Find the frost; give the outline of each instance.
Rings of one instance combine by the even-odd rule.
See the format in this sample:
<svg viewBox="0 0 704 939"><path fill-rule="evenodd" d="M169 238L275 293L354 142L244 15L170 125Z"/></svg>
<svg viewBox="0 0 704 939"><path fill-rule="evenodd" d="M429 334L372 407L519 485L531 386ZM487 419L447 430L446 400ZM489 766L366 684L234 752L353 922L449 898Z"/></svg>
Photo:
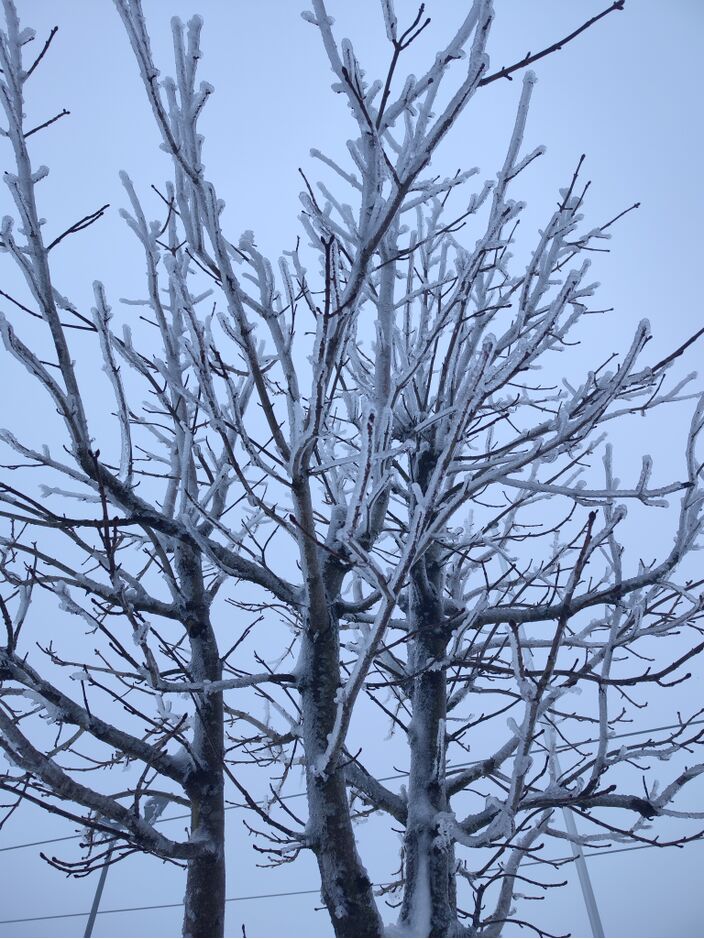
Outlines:
<svg viewBox="0 0 704 939"><path fill-rule="evenodd" d="M514 762L514 771L519 776L523 776L528 773L533 764L533 759L529 755L517 756Z"/></svg>
<svg viewBox="0 0 704 939"><path fill-rule="evenodd" d="M91 677L89 673L86 669L81 669L83 670L76 671L70 674L70 679L78 681L88 681Z"/></svg>
<svg viewBox="0 0 704 939"><path fill-rule="evenodd" d="M170 753L171 759L175 762L177 766L186 771L193 768L193 760L191 756L185 748L181 746L174 753Z"/></svg>
<svg viewBox="0 0 704 939"><path fill-rule="evenodd" d="M23 697L27 698L41 709L40 716L48 723L63 723L67 719L63 709L47 701L42 695L35 691L28 689L23 689L21 693Z"/></svg>
<svg viewBox="0 0 704 939"><path fill-rule="evenodd" d="M173 705L171 701L164 699L162 695L158 695L155 699L158 713L162 720L168 722L172 722L178 719L179 715L174 714L172 709Z"/></svg>
<svg viewBox="0 0 704 939"><path fill-rule="evenodd" d="M430 874L427 854L421 850L418 860L418 868L415 887L410 905L410 915L408 921L410 928L410 936L425 936L429 935L432 913L432 903L429 878Z"/></svg>
<svg viewBox="0 0 704 939"><path fill-rule="evenodd" d="M439 850L444 851L450 850L454 842L454 833L456 826L456 821L454 813L448 812L446 813L438 813L435 817L435 822L436 834L433 840L433 847Z"/></svg>
<svg viewBox="0 0 704 939"><path fill-rule="evenodd" d="M163 188L140 190L123 171L125 236L136 239L144 281L125 310L111 311L106 290L95 280L92 317L52 286L65 272L45 243L35 195L47 169L28 164L24 75L13 1L0 50L9 199L0 244L38 319L16 329L0 314L0 338L35 393L47 397L59 422L38 448L2 432L14 469L32 468L25 492L20 471L0 492L6 518L0 541L7 641L1 648L0 743L22 764L9 786L34 801L90 806L91 818L121 819L126 848L188 865L198 852L180 829L155 825L167 805L200 798L191 839L222 858L226 846L208 839L206 822L238 783L221 761L219 743L227 740L227 763L285 784L300 769L310 809L305 820L286 814L285 791L252 808L275 823L274 862L313 847L332 918L350 919L371 897L355 840L354 817L386 811L399 823L405 868L397 875L404 919L388 935L437 933L431 884L452 878L455 844L478 862L466 873L483 904L476 935L499 933L511 910L518 865L548 838L605 844L599 816L622 791L618 770L666 759L700 742L684 718L668 738L612 745L642 701L638 673L658 682L655 643L698 631L703 607L688 557L702 534L704 398L694 407L674 482L657 478L649 455L623 485L614 473L610 448L601 467L595 455L608 427L630 456L636 437L622 437L620 419L689 400L688 379L669 380L682 350L652 366L645 320L619 355L609 356L617 332L604 325L594 360L573 348L592 319L587 256L612 226L589 227L583 170L567 174L557 205L548 199L539 232L525 222L521 174L544 150L524 144L535 73L525 72L496 179L483 183L473 169L446 177L435 157L462 111L492 78L486 51L493 12L490 0L466 3L454 34L417 76L404 73L399 52L427 25L424 11L398 25L394 0L382 0L383 27L400 67L386 83L365 75L351 40L336 41L323 0L313 0L301 18L315 27L335 83L351 114L354 139L311 152L327 181L305 180L300 235L278 265L258 248L253 230L229 230L217 182L205 169L199 120L214 86L202 79L201 18L172 19L173 77L160 78L140 2L115 0L172 173ZM643 513L672 500L651 552L645 522L630 553L621 545L625 501ZM594 831L580 836L561 830L558 809L586 790ZM397 795L384 776L396 760L396 742L380 755L367 742L399 737L409 770ZM661 790L664 804L704 768L687 755L687 771ZM93 223L101 212L67 228L60 241ZM451 787L463 816L443 810ZM53 746L62 775L43 756ZM104 389L91 398L91 372ZM186 915L199 894L190 888Z"/></svg>
<svg viewBox="0 0 704 939"><path fill-rule="evenodd" d="M144 804L143 813L144 820L149 824L153 824L156 820L170 804L170 800L165 796L159 795L148 798Z"/></svg>

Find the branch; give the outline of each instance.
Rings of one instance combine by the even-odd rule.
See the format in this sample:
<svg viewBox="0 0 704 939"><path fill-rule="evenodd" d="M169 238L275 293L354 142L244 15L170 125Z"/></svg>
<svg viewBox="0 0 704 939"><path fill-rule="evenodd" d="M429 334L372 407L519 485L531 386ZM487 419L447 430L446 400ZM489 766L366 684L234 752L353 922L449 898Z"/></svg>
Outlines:
<svg viewBox="0 0 704 939"><path fill-rule="evenodd" d="M385 787L368 772L357 759L353 757L345 766L345 774L348 786L356 790L376 808L382 810L404 825L406 824L408 811L406 800Z"/></svg>
<svg viewBox="0 0 704 939"><path fill-rule="evenodd" d="M503 78L511 79L512 73L524 68L562 48L601 19L615 11L623 11L625 4L625 0L616 0L612 5L590 19L571 33L536 54L529 53L520 61L487 76L479 82L480 87Z"/></svg>
<svg viewBox="0 0 704 939"><path fill-rule="evenodd" d="M202 857L208 847L196 842L172 842L137 815L109 797L98 793L74 781L53 761L34 748L0 706L0 746L15 763L33 775L39 777L59 798L80 804L98 815L115 821L125 829L124 837L136 843L143 849L163 857L189 859Z"/></svg>
<svg viewBox="0 0 704 939"><path fill-rule="evenodd" d="M19 683L36 694L49 705L57 709L61 721L80 727L102 742L133 759L139 760L163 775L181 784L187 780L189 768L172 756L100 719L76 703L40 676L29 664L6 652L0 647L0 666L6 677Z"/></svg>

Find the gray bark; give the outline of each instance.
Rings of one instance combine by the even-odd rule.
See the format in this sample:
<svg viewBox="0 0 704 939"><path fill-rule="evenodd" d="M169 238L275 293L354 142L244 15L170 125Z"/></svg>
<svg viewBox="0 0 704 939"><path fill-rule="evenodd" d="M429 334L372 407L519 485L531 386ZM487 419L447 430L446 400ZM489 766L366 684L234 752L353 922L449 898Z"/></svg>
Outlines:
<svg viewBox="0 0 704 939"><path fill-rule="evenodd" d="M358 855L350 815L344 767L338 764L323 775L317 775L315 755L324 754L328 735L332 730L335 715L334 698L340 684L337 628L331 616L329 625L304 639L307 649L303 659L310 663L302 682L301 690L303 711L310 716L304 723L304 743L307 755L307 790L310 822L308 832L320 872L322 896L329 913L336 936L380 936L383 928L376 906L369 877Z"/></svg>
<svg viewBox="0 0 704 939"><path fill-rule="evenodd" d="M319 761L326 750L337 712L337 697L341 685L339 635L339 621L334 612L345 568L330 555L322 557L322 550L302 533L300 544L306 575L307 617L300 661L304 664L299 683L301 696L303 741L306 753L307 790L309 813L308 836L320 870L322 897L329 913L336 936L381 936L383 925L375 903L370 879L357 851L348 801L345 769L338 757L325 772L320 772ZM305 523L313 518L308 488L300 483L295 492L298 499L299 518Z"/></svg>
<svg viewBox="0 0 704 939"><path fill-rule="evenodd" d="M409 663L412 675L411 702L413 716L409 734L410 762L407 821L404 840L405 885L400 922L420 926L427 912L428 921L422 924L430 936L449 936L457 933L455 866L454 846L450 838L443 838L438 828L438 814L448 812L449 806L445 768L446 745L445 726L447 711L447 669L441 666L450 634L443 620L443 570L438 547L427 552L413 567L410 578L408 612L412 638L410 647ZM415 475L418 483L424 491L434 467L434 459L428 454L416 462ZM418 908L421 903L426 908L421 912Z"/></svg>
<svg viewBox="0 0 704 939"><path fill-rule="evenodd" d="M414 641L410 662L414 674L411 695L413 717L409 735L410 763L407 822L404 841L405 880L401 922L409 922L418 914L413 906L425 897L429 911L428 936L447 936L455 934L457 928L454 848L450 839L443 839L437 823L438 813L446 813L449 808L445 769L446 669L432 666L435 662L442 661L448 638L442 624L440 585L442 580L441 569L428 557L417 565L412 576L410 618L418 637Z"/></svg>
<svg viewBox="0 0 704 939"><path fill-rule="evenodd" d="M207 844L208 851L188 863L183 929L183 936L207 936L220 937L224 935L225 891L224 810L224 741L222 692L198 694L193 741L193 754L197 765L189 776L185 787L191 803L191 839ZM191 648L191 670L193 680L214 682L222 679L222 665L211 621L198 553L188 548L182 546L176 550L176 562L184 596L184 622L188 631Z"/></svg>

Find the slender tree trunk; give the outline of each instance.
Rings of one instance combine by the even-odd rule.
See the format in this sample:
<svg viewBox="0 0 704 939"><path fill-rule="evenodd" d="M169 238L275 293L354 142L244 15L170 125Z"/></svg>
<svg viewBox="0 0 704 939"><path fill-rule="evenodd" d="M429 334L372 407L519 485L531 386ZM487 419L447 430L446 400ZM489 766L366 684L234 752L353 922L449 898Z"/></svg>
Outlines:
<svg viewBox="0 0 704 939"><path fill-rule="evenodd" d="M223 937L224 933L226 875L224 841L224 720L222 693L197 694L192 750L197 766L186 784L191 803L191 837L205 847L204 854L188 863L183 926L183 935L191 937ZM186 620L191 648L191 676L193 681L219 681L222 677L222 666L216 639L211 625L199 557L193 549L177 549L176 556L186 610Z"/></svg>

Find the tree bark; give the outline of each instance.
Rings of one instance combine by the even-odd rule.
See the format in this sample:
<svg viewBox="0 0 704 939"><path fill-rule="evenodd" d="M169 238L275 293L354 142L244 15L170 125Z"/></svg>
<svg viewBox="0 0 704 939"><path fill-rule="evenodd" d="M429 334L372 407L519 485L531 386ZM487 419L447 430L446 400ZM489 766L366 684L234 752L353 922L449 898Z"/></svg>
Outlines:
<svg viewBox="0 0 704 939"><path fill-rule="evenodd" d="M411 570L408 606L410 641L409 668L413 676L411 691L412 719L409 732L410 762L407 823L404 839L404 895L399 922L415 935L450 936L458 934L454 845L443 833L442 817L449 809L445 767L446 748L447 676L443 663L450 632L443 621L443 574L439 548L430 549ZM415 467L415 475L423 490L434 466L428 456Z"/></svg>
<svg viewBox="0 0 704 939"><path fill-rule="evenodd" d="M226 874L224 840L224 718L222 692L197 694L192 749L196 764L185 785L191 802L191 839L203 845L203 855L188 863L183 926L183 935L190 937L224 937ZM212 627L199 557L195 549L179 548L176 552L176 564L184 597L185 621L191 646L191 678L196 682L222 680L222 666L217 643Z"/></svg>
<svg viewBox="0 0 704 939"><path fill-rule="evenodd" d="M351 821L344 769L339 763L324 774L318 772L317 759L325 752L328 736L333 730L336 708L335 700L340 684L338 626L330 613L328 626L311 634L310 628L304 640L303 659L306 665L301 684L303 719L303 738L307 756L307 787L309 814L308 832L319 867L323 900L329 913L336 937L375 937L383 934L383 926L375 902L370 879L358 855Z"/></svg>
<svg viewBox="0 0 704 939"><path fill-rule="evenodd" d="M334 610L345 572L344 565L320 548L306 532L314 533L313 514L309 488L305 482L295 481L293 488L301 531L300 546L305 585L306 615L300 663L299 689L301 696L303 742L306 754L307 791L309 818L307 831L320 871L322 896L337 937L375 937L383 934L383 925L374 899L371 882L358 854L351 820L344 767L338 759L324 771L320 764L334 727L341 684L339 636L339 622Z"/></svg>
<svg viewBox="0 0 704 939"><path fill-rule="evenodd" d="M217 816L223 813L215 811L211 813L210 823L207 828L211 837L220 834L220 850L216 853L211 853L189 862L188 866L185 905L182 933L184 937L224 937L225 891L225 862L221 839L224 832L224 824ZM201 830L206 828L201 821Z"/></svg>

